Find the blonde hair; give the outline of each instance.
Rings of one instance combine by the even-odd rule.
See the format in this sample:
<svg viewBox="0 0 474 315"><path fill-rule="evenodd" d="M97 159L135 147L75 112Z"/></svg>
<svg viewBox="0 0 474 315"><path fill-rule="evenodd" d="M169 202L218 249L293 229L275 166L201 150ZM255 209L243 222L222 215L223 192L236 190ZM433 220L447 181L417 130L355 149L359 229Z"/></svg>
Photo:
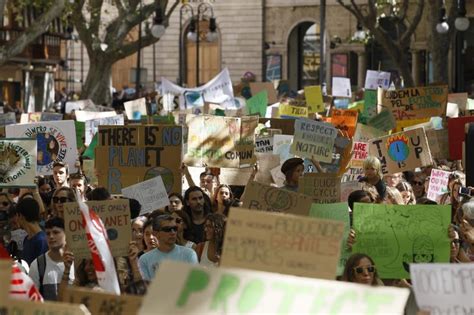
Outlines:
<svg viewBox="0 0 474 315"><path fill-rule="evenodd" d="M387 186L386 189L387 194L385 199L386 203L391 204L401 205L405 205L404 199L403 198L399 190L393 187L391 187Z"/></svg>
<svg viewBox="0 0 474 315"><path fill-rule="evenodd" d="M364 160L363 165L363 169L373 168L375 169L377 174L380 178L381 180L383 177L382 168L380 160L374 156L369 156Z"/></svg>

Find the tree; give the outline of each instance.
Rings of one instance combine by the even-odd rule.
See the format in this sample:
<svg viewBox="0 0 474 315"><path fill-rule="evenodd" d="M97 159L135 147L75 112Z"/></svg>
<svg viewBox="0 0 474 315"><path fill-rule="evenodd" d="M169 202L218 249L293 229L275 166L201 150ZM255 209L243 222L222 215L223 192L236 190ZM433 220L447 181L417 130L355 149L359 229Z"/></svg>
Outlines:
<svg viewBox="0 0 474 315"><path fill-rule="evenodd" d="M357 5L354 0L347 1L341 0L337 0L338 3L354 15L361 24L370 31L376 41L382 46L384 50L398 68L404 80L405 86L410 87L414 86L414 82L408 60L407 52L410 46L411 38L415 31L422 17L425 1L423 0L418 0L410 4L410 0L401 0L396 2L384 0L368 0L366 5ZM396 36L392 36L380 21L385 16L389 19L390 23L395 29ZM409 19L407 12L414 12L413 18Z"/></svg>
<svg viewBox="0 0 474 315"><path fill-rule="evenodd" d="M52 21L62 16L65 9L65 0L55 0L49 3L47 2L36 2L37 7L47 8L33 23L26 28L19 37L9 41L4 45L0 45L0 65L4 64L11 58L21 53L24 49L41 35L46 32ZM0 0L0 17L4 17L6 10L8 10L7 6L8 0ZM11 7L20 12L29 3L17 1Z"/></svg>
<svg viewBox="0 0 474 315"><path fill-rule="evenodd" d="M86 48L90 61L89 70L81 94L82 99L89 98L97 104L111 104L111 76L113 64L119 60L136 53L139 49L158 42L159 38L153 37L149 28L145 28L145 35L134 41L127 41L127 37L134 27L147 20L155 12L164 12L168 5L168 0L156 0L152 3L142 4L140 0L112 0L113 6L117 11L116 16L106 25L101 25L101 19L103 11L104 0L89 0L85 9L86 0L75 0L74 5L74 13L72 19L80 39ZM180 1L176 0L164 16L163 26L167 27L170 16Z"/></svg>

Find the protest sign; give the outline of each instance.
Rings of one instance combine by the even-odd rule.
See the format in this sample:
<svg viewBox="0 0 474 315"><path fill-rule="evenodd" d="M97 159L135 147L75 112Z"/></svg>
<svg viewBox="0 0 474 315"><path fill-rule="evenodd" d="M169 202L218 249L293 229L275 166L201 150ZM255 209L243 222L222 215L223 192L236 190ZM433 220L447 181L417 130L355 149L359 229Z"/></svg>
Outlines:
<svg viewBox="0 0 474 315"><path fill-rule="evenodd" d="M86 201L87 205L97 213L101 219L103 223L107 233L113 257L128 256L129 243L131 240L131 233L129 199L115 199L117 200L93 201ZM68 249L74 253L75 259L90 258L91 254L87 243L86 232L78 203L64 203L64 215L66 239L68 245Z"/></svg>
<svg viewBox="0 0 474 315"><path fill-rule="evenodd" d="M448 237L448 230L451 220L451 205L408 205L374 204L356 203L353 215L353 228L358 236L353 248L353 252L365 253L374 259L380 277L386 279L398 279L409 278L409 265L414 263L431 262L449 262L450 254L450 241Z"/></svg>
<svg viewBox="0 0 474 315"><path fill-rule="evenodd" d="M221 168L220 171L219 177L219 181L228 185L244 186L247 184L254 169L253 167L247 167L245 168L239 168L241 169L233 168Z"/></svg>
<svg viewBox="0 0 474 315"><path fill-rule="evenodd" d="M306 278L265 272L228 268L209 269L196 265L165 261L160 267L154 280L149 287L138 315L168 314L206 314L210 315L225 314L309 314L313 313L328 314L369 314L376 315L395 314L402 315L410 291L406 289L380 286L376 287L345 282ZM227 289L223 295L223 288Z"/></svg>
<svg viewBox="0 0 474 315"><path fill-rule="evenodd" d="M111 194L120 194L122 187L126 187L149 179L159 175L162 177L167 192L181 192L181 175L182 127L174 125L142 125L140 126L99 126L98 139L99 144L95 150L95 155L103 158L97 159L95 165L99 172L98 177L99 185L107 188Z"/></svg>
<svg viewBox="0 0 474 315"><path fill-rule="evenodd" d="M246 104L247 110L249 115L257 114L261 117L265 117L268 103L268 91L264 90L260 92L251 97L250 99L246 100Z"/></svg>
<svg viewBox="0 0 474 315"><path fill-rule="evenodd" d="M83 146L84 148L85 132L85 123L83 122L74 121L74 125L76 134L76 145L79 151Z"/></svg>
<svg viewBox="0 0 474 315"><path fill-rule="evenodd" d="M362 168L363 166L363 161L368 157L369 151L369 144L365 142L354 142L353 147L353 153L350 165L353 168Z"/></svg>
<svg viewBox="0 0 474 315"><path fill-rule="evenodd" d="M351 137L354 135L357 123L358 113L356 110L345 110L333 109L331 117L331 124L335 126L339 130L343 131L346 136Z"/></svg>
<svg viewBox="0 0 474 315"><path fill-rule="evenodd" d="M136 314L142 303L143 298L141 296L124 294L120 295L116 295L96 290L70 286L64 289L62 297L62 301L72 304L83 304L89 310L92 315L106 314L121 315L127 315Z"/></svg>
<svg viewBox="0 0 474 315"><path fill-rule="evenodd" d="M337 266L337 274L338 276L342 275L347 259L350 256L351 252L347 247L347 240L349 235L350 229L350 222L349 215L348 206L347 202L337 202L339 203L323 204L318 204L314 203L311 208L309 216L315 218L332 220L344 223L344 229L343 236L341 241L340 250L340 257Z"/></svg>
<svg viewBox="0 0 474 315"><path fill-rule="evenodd" d="M37 156L36 154L37 166L36 171L38 175L51 175L54 162L63 162L68 164L70 173L76 172L75 162L77 158L77 151L75 129L73 121L57 121L53 122L40 122L28 124L19 124L6 126L6 133L8 138L27 138L36 139L37 145Z"/></svg>
<svg viewBox="0 0 474 315"><path fill-rule="evenodd" d="M36 187L35 183L36 169L36 160L37 144L34 139L15 139L7 138L5 139L0 139L0 188L13 187Z"/></svg>
<svg viewBox="0 0 474 315"><path fill-rule="evenodd" d="M332 96L336 97L340 97L351 98L352 96L351 87L351 83L350 78L338 77L332 77Z"/></svg>
<svg viewBox="0 0 474 315"><path fill-rule="evenodd" d="M94 167L94 160L92 160L84 159L82 163L83 163L82 168L87 179L89 184L95 187L98 185L98 180L96 174L95 176Z"/></svg>
<svg viewBox="0 0 474 315"><path fill-rule="evenodd" d="M299 185L299 192L311 197L314 203L328 204L329 203L336 203L340 201L340 197L341 193L340 188L341 178L334 173L308 173L303 176L300 180Z"/></svg>
<svg viewBox="0 0 474 315"><path fill-rule="evenodd" d="M270 136L266 137L256 137L255 140L255 152L258 153L272 153L273 151L273 136Z"/></svg>
<svg viewBox="0 0 474 315"><path fill-rule="evenodd" d="M6 135L5 128L4 126L0 126L0 138L5 138Z"/></svg>
<svg viewBox="0 0 474 315"><path fill-rule="evenodd" d="M9 315L15 315L19 314L24 315L39 315L37 314L46 315L89 315L91 314L84 305L66 303L54 302L43 302L43 303L28 301L22 301L10 299L11 300L7 300L5 304L0 303L0 314Z"/></svg>
<svg viewBox="0 0 474 315"><path fill-rule="evenodd" d="M276 154L280 156L280 161L284 161L292 157L294 156L290 153L290 147L293 140L293 136L291 135L282 135L278 134L273 136L273 154Z"/></svg>
<svg viewBox="0 0 474 315"><path fill-rule="evenodd" d="M382 110L381 112L370 119L369 119L367 123L368 125L380 130L384 131L388 131L396 127L396 122L394 117L392 113L388 110Z"/></svg>
<svg viewBox="0 0 474 315"><path fill-rule="evenodd" d="M255 181L251 181L247 185L244 193L241 198L242 202L242 207L252 209L264 211L279 212L298 215L307 216L309 212L312 203L312 199L308 196L287 190L274 187L264 184L259 183Z"/></svg>
<svg viewBox="0 0 474 315"><path fill-rule="evenodd" d="M444 116L446 111L448 88L447 86L428 86L426 87L420 87L395 90L387 90L383 92L382 101L382 105L391 111L396 120L418 119L436 116Z"/></svg>
<svg viewBox="0 0 474 315"><path fill-rule="evenodd" d="M439 159L449 159L449 145L448 138L449 136L446 130L425 130L426 135L430 149L432 157Z"/></svg>
<svg viewBox="0 0 474 315"><path fill-rule="evenodd" d="M270 184L274 182L272 177L271 170L275 168L280 166L280 157L277 155L264 153L256 153L257 159L258 169L257 173L255 177L255 181L264 184Z"/></svg>
<svg viewBox="0 0 474 315"><path fill-rule="evenodd" d="M344 232L344 223L331 220L258 211L258 212L240 208L231 208L227 222L220 266L242 268L324 279L335 279L336 273L336 268L339 258L341 242Z"/></svg>
<svg viewBox="0 0 474 315"><path fill-rule="evenodd" d="M391 174L406 171L411 171L418 167L428 166L433 164L426 136L423 128L397 133L387 136L371 140L369 144L369 151L371 155L378 157L381 162L383 174Z"/></svg>
<svg viewBox="0 0 474 315"><path fill-rule="evenodd" d="M377 115L377 90L365 90L364 93L364 108L362 112L360 113L359 117L359 121L363 123L365 123L370 119Z"/></svg>
<svg viewBox="0 0 474 315"><path fill-rule="evenodd" d="M454 263L448 264L428 264L423 263L419 264L411 264L410 271L416 301L420 309L428 312L433 315L442 314L470 314L474 308L474 285L474 264L458 264Z"/></svg>
<svg viewBox="0 0 474 315"><path fill-rule="evenodd" d="M430 118L423 118L421 119L401 120L396 122L395 132L405 131L419 128L424 127L426 131L429 126L431 129L431 123Z"/></svg>
<svg viewBox="0 0 474 315"><path fill-rule="evenodd" d="M380 87L384 89L388 89L390 85L390 76L391 76L390 72L367 70L366 74L365 85L365 89L374 90Z"/></svg>
<svg viewBox="0 0 474 315"><path fill-rule="evenodd" d="M383 131L370 126L365 125L360 123L358 123L356 129L353 139L354 141L359 142L368 142L373 139L376 138L382 137L386 135L386 132Z"/></svg>
<svg viewBox="0 0 474 315"><path fill-rule="evenodd" d="M470 111L474 111L474 99L469 98L467 99L466 110Z"/></svg>
<svg viewBox="0 0 474 315"><path fill-rule="evenodd" d="M88 111L76 111L75 113L76 121L80 122L84 122L88 120L111 117L115 116L118 114L114 111L106 111L102 112Z"/></svg>
<svg viewBox="0 0 474 315"><path fill-rule="evenodd" d="M448 126L449 158L452 160L458 160L462 159L462 144L465 139L465 124L474 122L474 116L470 116L472 117L468 117L450 118L448 120Z"/></svg>
<svg viewBox="0 0 474 315"><path fill-rule="evenodd" d="M285 175L281 172L281 168L283 164L284 163L282 163L270 170L270 172L272 179L273 183L275 183L276 187L283 187L285 184L286 179Z"/></svg>
<svg viewBox="0 0 474 315"><path fill-rule="evenodd" d="M16 117L14 112L7 112L9 113L1 114L0 115L0 126L4 126L12 124L16 124Z"/></svg>
<svg viewBox="0 0 474 315"><path fill-rule="evenodd" d="M455 118L460 117L470 116L474 116L474 111L469 109L468 102L469 102L468 95L467 93L452 93L448 94L448 104L451 108L446 110L446 116Z"/></svg>
<svg viewBox="0 0 474 315"><path fill-rule="evenodd" d="M330 124L306 119L295 120L295 135L290 149L290 153L303 157L311 159L312 158L318 161L331 163L332 159L332 154L335 140L337 136L337 129Z"/></svg>
<svg viewBox="0 0 474 315"><path fill-rule="evenodd" d="M440 198L442 194L448 192L448 182L451 172L447 172L442 170L432 169L431 171L428 191L426 197L434 201L439 202L439 198Z"/></svg>
<svg viewBox="0 0 474 315"><path fill-rule="evenodd" d="M348 109L350 100L349 98L341 98L337 99L337 98L333 101L335 109Z"/></svg>
<svg viewBox="0 0 474 315"><path fill-rule="evenodd" d="M252 96L254 96L263 91L267 91L268 100L268 104L273 104L278 102L277 92L276 91L274 86L272 82L250 82L249 84Z"/></svg>
<svg viewBox="0 0 474 315"><path fill-rule="evenodd" d="M279 115L281 118L292 117L302 117L307 118L308 116L308 108L306 107L301 106L291 105L287 103L281 103L278 109L279 111Z"/></svg>
<svg viewBox="0 0 474 315"><path fill-rule="evenodd" d="M308 105L309 113L315 113L324 111L325 109L324 103L322 95L321 86L305 86L304 89L305 96L307 107Z"/></svg>
<svg viewBox="0 0 474 315"><path fill-rule="evenodd" d="M63 118L63 114L59 113L40 112L36 112L34 113L23 113L21 114L20 123L29 123L34 122L49 121L53 121L62 120Z"/></svg>
<svg viewBox="0 0 474 315"><path fill-rule="evenodd" d="M343 202L347 202L349 196L353 191L362 189L362 183L361 183L357 181L343 181L345 182L341 182L341 197L340 201ZM344 175L343 178L344 180Z"/></svg>
<svg viewBox="0 0 474 315"><path fill-rule="evenodd" d="M274 129L280 129L282 134L287 135L293 135L294 133L294 119L290 119L270 118L260 118L258 123L264 124L266 127Z"/></svg>
<svg viewBox="0 0 474 315"><path fill-rule="evenodd" d="M364 170L361 168L350 168L342 175L341 182L343 183L347 182L351 182L358 181L359 178L364 176Z"/></svg>
<svg viewBox="0 0 474 315"><path fill-rule="evenodd" d="M163 182L161 176L157 176L147 180L121 189L123 196L128 198L135 199L139 201L142 207L140 213L142 215L149 213L155 210L161 209L169 205L168 195Z"/></svg>
<svg viewBox="0 0 474 315"><path fill-rule="evenodd" d="M144 98L141 98L126 102L124 102L124 106L128 121L129 120L140 120L142 115L147 115L146 98L142 97Z"/></svg>
<svg viewBox="0 0 474 315"><path fill-rule="evenodd" d="M88 99L87 100L71 101L66 102L65 107L65 113L69 114L73 111L77 111L86 109L87 108L94 108L95 106L92 100Z"/></svg>
<svg viewBox="0 0 474 315"><path fill-rule="evenodd" d="M188 133L187 151L184 158L184 164L192 166L201 166L238 168L248 166L253 164L257 161L254 152L254 131L258 123L258 118L254 116L242 117L243 118L229 117L207 116L194 116L187 119Z"/></svg>
<svg viewBox="0 0 474 315"><path fill-rule="evenodd" d="M100 125L124 125L124 119L123 114L122 114L114 116L108 117L89 120L88 119L85 123L85 145L89 145L92 140L93 136L97 133L99 124Z"/></svg>

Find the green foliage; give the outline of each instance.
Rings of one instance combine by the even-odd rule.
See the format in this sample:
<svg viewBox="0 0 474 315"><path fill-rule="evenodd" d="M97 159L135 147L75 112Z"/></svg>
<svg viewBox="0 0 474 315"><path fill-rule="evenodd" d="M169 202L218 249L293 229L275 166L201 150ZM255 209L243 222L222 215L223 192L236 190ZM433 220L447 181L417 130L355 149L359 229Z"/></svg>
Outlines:
<svg viewBox="0 0 474 315"><path fill-rule="evenodd" d="M54 2L53 0L7 0L6 11L8 15L12 16L15 22L20 25L24 25L24 19L25 17L23 13L28 7L32 8L36 11L38 16L45 12L51 8ZM67 17L72 11L72 4L68 1L66 1L66 8L61 18L63 22L67 22Z"/></svg>

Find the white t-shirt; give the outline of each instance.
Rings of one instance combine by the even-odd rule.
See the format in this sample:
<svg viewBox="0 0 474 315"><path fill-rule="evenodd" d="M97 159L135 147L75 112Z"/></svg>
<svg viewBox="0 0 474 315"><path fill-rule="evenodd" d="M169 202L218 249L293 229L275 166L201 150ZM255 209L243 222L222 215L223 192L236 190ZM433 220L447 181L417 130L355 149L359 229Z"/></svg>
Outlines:
<svg viewBox="0 0 474 315"><path fill-rule="evenodd" d="M61 282L65 267L63 262L56 262L52 260L47 252L45 255L46 257L46 265L44 274L43 279L43 298L46 300L57 300L58 289ZM40 289L38 264L37 260L42 259L40 255L39 257L34 260L30 266L29 276L30 276L38 290ZM69 280L69 284L72 284L74 281L74 264L72 264L70 271Z"/></svg>
<svg viewBox="0 0 474 315"><path fill-rule="evenodd" d="M219 263L211 261L208 257L208 249L209 241L206 241L200 258L201 258L200 263L201 266L210 267L217 267Z"/></svg>

